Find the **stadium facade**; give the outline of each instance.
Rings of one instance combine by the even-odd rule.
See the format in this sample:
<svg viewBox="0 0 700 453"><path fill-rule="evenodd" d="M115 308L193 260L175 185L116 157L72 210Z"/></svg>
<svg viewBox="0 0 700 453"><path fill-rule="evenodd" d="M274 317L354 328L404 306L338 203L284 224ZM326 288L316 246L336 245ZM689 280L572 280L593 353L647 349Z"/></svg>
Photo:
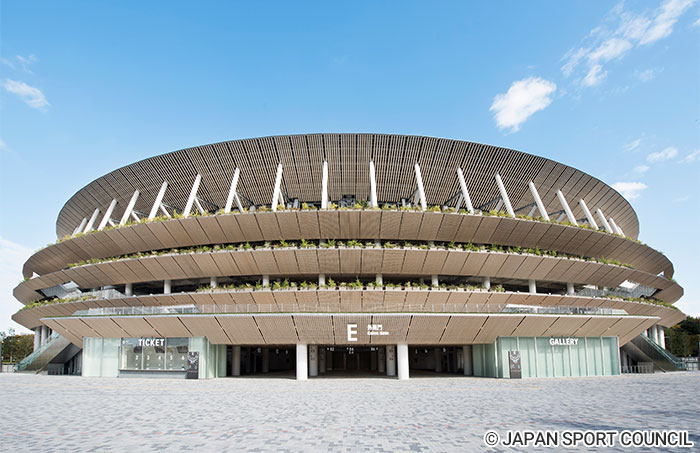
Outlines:
<svg viewBox="0 0 700 453"><path fill-rule="evenodd" d="M545 377L614 375L637 370L664 354L664 330L685 318L673 305L684 292L673 279L673 264L660 252L638 241L639 221L630 204L612 188L584 172L544 158L504 148L463 141L415 136L368 134L310 134L244 139L184 149L131 164L100 177L79 191L63 206L56 223L57 242L33 254L23 267L24 280L13 293L26 306L12 318L35 332L35 352L17 368L60 374L208 378L262 373L295 375L299 378L358 373L407 379L411 373L446 373L495 377Z"/></svg>

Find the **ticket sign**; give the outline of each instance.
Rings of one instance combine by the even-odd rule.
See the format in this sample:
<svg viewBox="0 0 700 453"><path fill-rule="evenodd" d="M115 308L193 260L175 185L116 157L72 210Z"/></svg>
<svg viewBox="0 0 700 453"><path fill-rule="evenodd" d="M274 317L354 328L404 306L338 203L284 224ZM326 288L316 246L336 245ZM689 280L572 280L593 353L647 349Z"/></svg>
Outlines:
<svg viewBox="0 0 700 453"><path fill-rule="evenodd" d="M522 379L521 360L520 351L516 350L517 351L508 351L509 363L510 379Z"/></svg>

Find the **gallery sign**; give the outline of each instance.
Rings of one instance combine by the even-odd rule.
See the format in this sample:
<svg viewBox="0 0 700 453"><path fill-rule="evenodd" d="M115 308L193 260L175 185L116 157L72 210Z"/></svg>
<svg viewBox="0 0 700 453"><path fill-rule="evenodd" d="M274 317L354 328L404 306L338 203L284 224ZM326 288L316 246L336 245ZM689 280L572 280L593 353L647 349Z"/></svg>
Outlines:
<svg viewBox="0 0 700 453"><path fill-rule="evenodd" d="M550 338L549 343L553 346L568 346L573 345L573 346L577 345L577 344L579 340L578 338L568 337L560 337L556 338Z"/></svg>

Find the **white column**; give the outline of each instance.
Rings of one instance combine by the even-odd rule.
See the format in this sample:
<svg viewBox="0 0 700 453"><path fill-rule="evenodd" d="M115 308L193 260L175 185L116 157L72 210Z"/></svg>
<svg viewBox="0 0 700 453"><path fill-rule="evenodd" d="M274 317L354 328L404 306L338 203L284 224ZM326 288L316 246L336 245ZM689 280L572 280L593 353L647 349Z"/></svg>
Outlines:
<svg viewBox="0 0 700 453"><path fill-rule="evenodd" d="M125 286L125 296L132 296L133 294L133 283L126 283Z"/></svg>
<svg viewBox="0 0 700 453"><path fill-rule="evenodd" d="M648 338L648 329L645 329L642 333L643 336L647 336Z"/></svg>
<svg viewBox="0 0 700 453"><path fill-rule="evenodd" d="M169 294L171 293L172 285L172 281L170 280L164 280L164 294Z"/></svg>
<svg viewBox="0 0 700 453"><path fill-rule="evenodd" d="M608 233L614 233L603 212L600 208L599 209L598 207L596 211L603 225L603 226Z"/></svg>
<svg viewBox="0 0 700 453"><path fill-rule="evenodd" d="M262 284L264 287L268 287L270 286L270 282L269 275L263 275L262 278Z"/></svg>
<svg viewBox="0 0 700 453"><path fill-rule="evenodd" d="M100 211L99 208L96 208L87 224L84 229L82 233L86 233L92 230L95 221Z"/></svg>
<svg viewBox="0 0 700 453"><path fill-rule="evenodd" d="M505 205L507 212L511 217L515 217L515 214L511 204L505 188L501 178L498 172L495 177L497 185L501 195L501 197Z"/></svg>
<svg viewBox="0 0 700 453"><path fill-rule="evenodd" d="M326 349L323 347L318 347L318 356L319 374L324 374L326 371Z"/></svg>
<svg viewBox="0 0 700 453"><path fill-rule="evenodd" d="M375 167L373 160L370 160L369 166L370 180L370 207L378 207L377 192L376 180Z"/></svg>
<svg viewBox="0 0 700 453"><path fill-rule="evenodd" d="M40 327L38 327L32 330L34 330L34 342L33 351L35 351L40 347L41 343L41 331Z"/></svg>
<svg viewBox="0 0 700 453"><path fill-rule="evenodd" d="M127 206L119 223L120 226L122 226L128 221L130 216L133 211L135 204L139 196L139 191L135 190Z"/></svg>
<svg viewBox="0 0 700 453"><path fill-rule="evenodd" d="M473 363L472 356L472 345L463 345L463 358L464 376L470 376L473 374L472 363Z"/></svg>
<svg viewBox="0 0 700 453"><path fill-rule="evenodd" d="M49 330L48 326L42 326L42 344L44 344L48 342L49 338Z"/></svg>
<svg viewBox="0 0 700 453"><path fill-rule="evenodd" d="M415 171L415 174L420 202L421 208L423 211L427 211L427 202L426 200L421 171L418 163L416 163L414 167Z"/></svg>
<svg viewBox="0 0 700 453"><path fill-rule="evenodd" d="M283 168L281 163L278 163L273 194L273 198L271 204L272 211L277 211L278 202L281 197L281 188L282 176Z"/></svg>
<svg viewBox="0 0 700 453"><path fill-rule="evenodd" d="M387 376L396 376L396 360L395 349L393 345L388 345L390 346L386 346L386 370Z"/></svg>
<svg viewBox="0 0 700 453"><path fill-rule="evenodd" d="M530 180L528 184L532 195L534 199L541 216L547 221L551 220L550 219L545 207L533 182Z"/></svg>
<svg viewBox="0 0 700 453"><path fill-rule="evenodd" d="M574 295L575 292L574 285L573 283L567 282L567 295Z"/></svg>
<svg viewBox="0 0 700 453"><path fill-rule="evenodd" d="M239 178L240 172L239 168L236 167L231 183L230 189L227 198L226 204L224 210L225 213L230 213L232 208L233 203L237 190L237 186Z"/></svg>
<svg viewBox="0 0 700 453"><path fill-rule="evenodd" d="M328 209L329 205L328 201L328 163L324 159L323 166L322 176L322 180L321 209Z"/></svg>
<svg viewBox="0 0 700 453"><path fill-rule="evenodd" d="M74 236L80 232L83 232L88 220L88 219L84 217L78 226L76 227L71 236Z"/></svg>
<svg viewBox="0 0 700 453"><path fill-rule="evenodd" d="M533 279L529 279L531 280L528 280L529 289L529 293L532 294L536 294L537 292L536 285L536 281Z"/></svg>
<svg viewBox="0 0 700 453"><path fill-rule="evenodd" d="M658 331L659 331L658 327L659 326L656 325L652 326L653 339L656 344L660 344L659 335Z"/></svg>
<svg viewBox="0 0 700 453"><path fill-rule="evenodd" d="M212 276L211 278L210 276L210 287L213 288L217 288L218 284L218 279L216 276Z"/></svg>
<svg viewBox="0 0 700 453"><path fill-rule="evenodd" d="M614 233L619 235L624 236L623 232L622 231L616 224L613 218L611 217L609 217L610 226L611 226Z"/></svg>
<svg viewBox="0 0 700 453"><path fill-rule="evenodd" d="M467 188L466 183L462 169L458 167L457 172L458 178L462 194L462 198L465 204L467 210L470 214L474 214L474 210Z"/></svg>
<svg viewBox="0 0 700 453"><path fill-rule="evenodd" d="M431 283L433 287L437 287L439 286L439 282L438 275L432 275L431 279Z"/></svg>
<svg viewBox="0 0 700 453"><path fill-rule="evenodd" d="M663 326L658 325L657 328L658 329L659 343L660 346L665 349L665 332Z"/></svg>
<svg viewBox="0 0 700 453"><path fill-rule="evenodd" d="M185 218L189 217L195 199L197 194L198 189L202 179L200 174L197 174L193 184L186 204L183 213L183 217Z"/></svg>
<svg viewBox="0 0 700 453"><path fill-rule="evenodd" d="M318 279L318 283L319 287L327 285L326 284L326 278L325 274L319 274Z"/></svg>
<svg viewBox="0 0 700 453"><path fill-rule="evenodd" d="M375 281L376 285L381 286L383 286L383 275L379 273L375 275Z"/></svg>
<svg viewBox="0 0 700 453"><path fill-rule="evenodd" d="M398 344L397 347L398 376L398 380L405 380L409 379L409 369L408 348L407 344Z"/></svg>
<svg viewBox="0 0 700 453"><path fill-rule="evenodd" d="M167 189L168 185L167 181L163 181L163 182L150 211L148 218L148 220L152 220L156 215L161 204L164 196Z"/></svg>
<svg viewBox="0 0 700 453"><path fill-rule="evenodd" d="M557 190L557 196L563 208L570 223L574 225L578 226L578 224L574 216L572 211L569 206L561 190Z"/></svg>
<svg viewBox="0 0 700 453"><path fill-rule="evenodd" d="M580 198L579 203L582 209L583 210L589 224L589 225L597 230L598 226L592 214L588 208L584 200Z"/></svg>
<svg viewBox="0 0 700 453"><path fill-rule="evenodd" d="M314 377L318 376L318 352L317 345L309 345L308 348L309 373L309 376Z"/></svg>
<svg viewBox="0 0 700 453"><path fill-rule="evenodd" d="M378 370L376 370L380 373L384 373L385 372L386 364L386 353L385 355L386 350L385 348L380 346L378 349L378 355L377 353L378 361Z"/></svg>
<svg viewBox="0 0 700 453"><path fill-rule="evenodd" d="M483 287L488 290L490 290L491 286L490 277L484 277L483 280Z"/></svg>
<svg viewBox="0 0 700 453"><path fill-rule="evenodd" d="M99 231L103 230L105 228L107 224L110 220L112 214L117 204L117 200L113 199L110 204L97 229Z"/></svg>
<svg viewBox="0 0 700 453"><path fill-rule="evenodd" d="M308 376L308 359L307 355L308 353L306 344L296 344L296 380L307 380Z"/></svg>
<svg viewBox="0 0 700 453"><path fill-rule="evenodd" d="M434 349L434 361L435 359L434 370L436 372L441 372L442 370L442 364L441 360L442 354L441 348L437 347L435 348Z"/></svg>
<svg viewBox="0 0 700 453"><path fill-rule="evenodd" d="M262 348L262 372L264 373L268 373L269 371L269 352L270 352L269 348Z"/></svg>
<svg viewBox="0 0 700 453"><path fill-rule="evenodd" d="M241 372L241 346L232 346L232 364L231 368L232 376L240 376Z"/></svg>

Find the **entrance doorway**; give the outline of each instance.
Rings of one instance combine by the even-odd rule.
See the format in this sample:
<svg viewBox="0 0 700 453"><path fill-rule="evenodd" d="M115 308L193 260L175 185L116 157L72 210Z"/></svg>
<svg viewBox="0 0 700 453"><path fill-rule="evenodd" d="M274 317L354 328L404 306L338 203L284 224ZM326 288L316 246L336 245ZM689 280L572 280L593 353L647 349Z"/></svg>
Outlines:
<svg viewBox="0 0 700 453"><path fill-rule="evenodd" d="M329 376L333 377L367 375L384 375L386 367L385 364L385 347L359 346L319 346L319 376Z"/></svg>

